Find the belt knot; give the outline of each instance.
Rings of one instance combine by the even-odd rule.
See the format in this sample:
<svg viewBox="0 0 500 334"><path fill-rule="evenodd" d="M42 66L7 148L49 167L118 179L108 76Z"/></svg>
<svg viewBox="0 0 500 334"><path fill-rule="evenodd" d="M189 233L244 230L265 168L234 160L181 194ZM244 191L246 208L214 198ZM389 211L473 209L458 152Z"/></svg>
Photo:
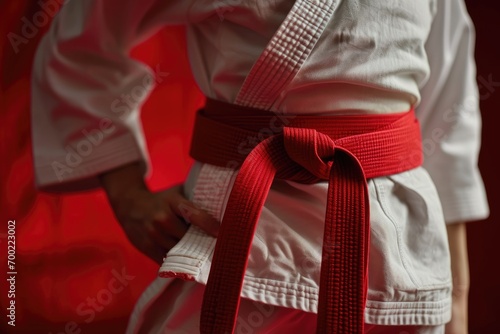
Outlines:
<svg viewBox="0 0 500 334"><path fill-rule="evenodd" d="M326 180L330 179L330 171L333 164L333 158L335 151L335 143L330 137L313 129L307 128L284 127L282 132L284 148L289 158L304 168L309 173L313 175L315 179ZM309 178L301 173L302 175L297 175L299 179Z"/></svg>

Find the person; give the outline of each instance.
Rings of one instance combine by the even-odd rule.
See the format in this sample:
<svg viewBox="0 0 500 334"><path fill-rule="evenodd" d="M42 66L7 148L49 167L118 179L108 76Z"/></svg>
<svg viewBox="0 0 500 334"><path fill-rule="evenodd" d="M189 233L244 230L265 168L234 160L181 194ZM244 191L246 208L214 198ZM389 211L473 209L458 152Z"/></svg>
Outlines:
<svg viewBox="0 0 500 334"><path fill-rule="evenodd" d="M104 1L66 2L39 46L34 65L32 103L34 160L37 186L44 191L70 192L103 187L117 218L131 242L147 256L161 264L160 275L141 296L130 318L128 333L195 333L201 331L202 303L211 265L219 261L213 257L217 238L230 224L221 224L239 167L196 161L185 183L161 192L151 192L143 181L150 167L139 118L141 105L146 97L132 103L130 113L117 113L112 106L117 97L143 85L151 70L128 55L130 49L167 24L186 24L189 59L197 83L209 100L271 112L286 124L299 116L329 117L360 116L390 117L414 109L421 126L422 142L398 162L402 165L409 162L411 167L396 173L369 178L366 184L370 213L370 237L366 304L362 315L367 333L467 333L468 260L464 225L488 216L488 204L477 164L481 126L474 56L474 28L463 1L448 0L372 2L363 0L314 2L277 0L271 1ZM235 329L237 333L310 333L316 330L322 257L325 247L343 247L336 244L322 245L329 182L316 180L307 184L288 179L274 179L263 205L241 287L241 302ZM238 142L248 155L267 136ZM240 109L222 115L232 121ZM422 167L418 161L421 150L425 156ZM88 150L91 137L98 143Z"/></svg>

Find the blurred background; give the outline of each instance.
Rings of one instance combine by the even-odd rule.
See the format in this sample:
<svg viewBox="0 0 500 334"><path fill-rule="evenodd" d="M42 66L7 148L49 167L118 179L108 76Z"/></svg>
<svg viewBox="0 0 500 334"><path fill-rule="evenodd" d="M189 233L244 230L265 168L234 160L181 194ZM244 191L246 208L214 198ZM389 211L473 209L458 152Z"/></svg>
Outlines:
<svg viewBox="0 0 500 334"><path fill-rule="evenodd" d="M158 267L131 246L115 220L102 191L59 196L39 192L34 189L30 134L30 79L33 56L39 41L50 25L51 17L42 4L64 1L0 0L0 139L0 298L1 304L0 333L81 333L106 334L123 333L131 310L142 291L156 276ZM483 121L483 144L479 162L490 201L491 215L486 221L468 223L468 236L471 277L470 306L470 334L498 333L500 289L500 228L496 204L500 199L500 184L496 164L499 139L494 137L500 120L500 48L498 43L500 31L500 4L494 0L466 1L477 32L476 50L477 76L480 90ZM156 88L143 108L142 118L154 171L148 181L153 189L158 190L183 181L191 162L188 153L191 129L195 110L203 104L204 99L193 82L185 52L184 31L182 27L168 27L134 49L133 56L168 74ZM10 219L16 221L16 328L7 325L7 223ZM26 22L38 24L31 31L26 30Z"/></svg>

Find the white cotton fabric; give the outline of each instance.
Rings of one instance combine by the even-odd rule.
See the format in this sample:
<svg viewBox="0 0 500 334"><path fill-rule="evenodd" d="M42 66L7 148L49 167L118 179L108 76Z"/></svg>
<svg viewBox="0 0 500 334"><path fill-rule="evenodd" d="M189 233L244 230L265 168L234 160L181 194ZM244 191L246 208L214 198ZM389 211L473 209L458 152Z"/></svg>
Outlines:
<svg viewBox="0 0 500 334"><path fill-rule="evenodd" d="M194 282L187 282L175 279L162 279L158 278L148 287L136 305L147 310L139 315L135 313L130 319L126 334L189 334L200 333L200 319L202 302L205 286ZM269 334L283 333L292 334L315 333L316 329L317 318L315 314L292 309L269 305L246 299L242 299L240 305L235 327L235 334ZM363 333L368 334L444 334L446 325L430 326L387 326L366 324Z"/></svg>
<svg viewBox="0 0 500 334"><path fill-rule="evenodd" d="M325 31L295 77L283 87L268 109L289 114L393 113L415 108L421 122L425 157L424 166L401 174L370 180L371 238L368 299L364 320L368 323L386 325L438 325L446 323L451 317L451 292L450 263L445 224L485 218L488 214L488 206L481 177L477 168L481 125L474 62L474 29L463 2L455 0L416 1L404 0L377 2L366 0L334 1L334 11ZM66 3L41 43L34 64L32 107L34 157L37 185L42 189L67 191L87 189L98 185L97 175L127 163L140 160L149 165L139 120L140 100L127 115L116 111L116 98L143 83L150 69L127 56L129 49L165 24L186 24L188 48L193 73L201 89L207 96L234 103L252 67L294 4L286 0L238 1L154 1L128 2L87 0ZM304 185L286 181L275 181L265 204L254 241L242 293L248 299L309 312L317 312L320 255L327 184ZM187 234L167 256L161 270L182 273L201 283L206 283L215 240L192 226ZM220 219L236 172L196 162L185 185L188 196ZM85 129L108 128L109 134L86 155L68 153L84 151Z"/></svg>

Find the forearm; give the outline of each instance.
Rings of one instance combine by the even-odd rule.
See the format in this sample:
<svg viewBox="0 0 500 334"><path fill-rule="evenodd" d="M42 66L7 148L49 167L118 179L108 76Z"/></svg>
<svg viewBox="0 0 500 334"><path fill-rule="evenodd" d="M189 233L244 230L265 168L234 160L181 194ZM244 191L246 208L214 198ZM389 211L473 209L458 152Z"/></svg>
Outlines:
<svg viewBox="0 0 500 334"><path fill-rule="evenodd" d="M451 258L451 267L453 283L453 316L459 316L462 329L467 329L468 297L470 283L469 268L466 233L466 225L464 222L447 225L448 238ZM455 333L457 331L451 331L451 333Z"/></svg>
<svg viewBox="0 0 500 334"><path fill-rule="evenodd" d="M466 228L466 223L455 223L447 226L448 237L451 259L451 266L453 282L453 293L454 297L467 298L470 280L469 273L469 266L467 249Z"/></svg>

